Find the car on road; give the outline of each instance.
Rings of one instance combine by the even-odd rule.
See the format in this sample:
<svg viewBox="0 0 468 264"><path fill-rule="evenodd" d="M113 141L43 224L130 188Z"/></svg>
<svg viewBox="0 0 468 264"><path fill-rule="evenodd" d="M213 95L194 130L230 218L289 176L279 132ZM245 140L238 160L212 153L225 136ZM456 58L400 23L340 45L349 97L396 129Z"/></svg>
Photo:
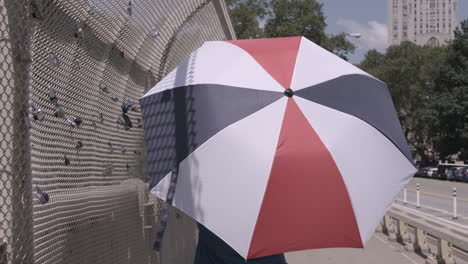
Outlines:
<svg viewBox="0 0 468 264"><path fill-rule="evenodd" d="M436 176L437 172L437 168L435 167L430 167L427 169L426 176L427 177L432 178Z"/></svg>
<svg viewBox="0 0 468 264"><path fill-rule="evenodd" d="M451 181L455 181L456 179L457 172L458 170L464 168L462 167L450 167L448 170L447 175L446 173L447 177L447 180Z"/></svg>
<svg viewBox="0 0 468 264"><path fill-rule="evenodd" d="M457 170L454 176L455 176L455 181L464 182L468 182L468 167L462 167L458 169Z"/></svg>
<svg viewBox="0 0 468 264"><path fill-rule="evenodd" d="M450 165L440 164L438 167L438 168L435 179L436 178L437 178L441 180L446 180L449 168Z"/></svg>
<svg viewBox="0 0 468 264"><path fill-rule="evenodd" d="M437 168L435 167L422 167L424 168L419 168L415 175L415 177L426 177L431 178L435 176L436 176L437 172Z"/></svg>
<svg viewBox="0 0 468 264"><path fill-rule="evenodd" d="M426 169L427 168L419 168L415 174L414 177L425 177Z"/></svg>
<svg viewBox="0 0 468 264"><path fill-rule="evenodd" d="M441 180L453 179L453 175L450 173L454 171L451 171L452 168L464 167L462 168L468 168L468 165L466 164L462 164L446 163L442 163L437 166L437 170L436 174L434 178L437 178Z"/></svg>

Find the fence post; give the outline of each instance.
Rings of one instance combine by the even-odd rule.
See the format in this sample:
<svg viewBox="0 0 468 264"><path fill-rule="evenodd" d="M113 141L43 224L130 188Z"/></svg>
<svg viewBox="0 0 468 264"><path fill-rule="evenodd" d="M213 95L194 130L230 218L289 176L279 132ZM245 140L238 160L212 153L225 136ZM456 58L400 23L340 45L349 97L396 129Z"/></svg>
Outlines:
<svg viewBox="0 0 468 264"><path fill-rule="evenodd" d="M395 227L394 222L394 220L390 217L391 216L385 215L384 220L387 233L388 239L393 242L397 240Z"/></svg>
<svg viewBox="0 0 468 264"><path fill-rule="evenodd" d="M2 144L1 158L2 162L2 174L0 178L0 184L4 196L0 200L0 222L2 226L0 230L0 239L4 238L8 245L6 249L7 261L11 263L32 264L34 251L33 242L33 217L32 192L31 150L30 137L30 122L29 115L31 106L29 101L30 87L30 67L31 59L29 51L32 32L34 28L30 19L30 11L31 1L21 0L3 0L0 5L3 19L1 23L2 37L8 39L7 44L2 44L3 51L2 59L5 63L0 71L0 76L4 82L0 86L0 90L4 99L2 99L2 119L0 140Z"/></svg>
<svg viewBox="0 0 468 264"><path fill-rule="evenodd" d="M406 206L407 202L407 189L405 186L404 191L404 203Z"/></svg>
<svg viewBox="0 0 468 264"><path fill-rule="evenodd" d="M410 239L409 235L407 231L407 224L402 221L398 219L396 219L397 223L397 241L402 244L405 245Z"/></svg>
<svg viewBox="0 0 468 264"><path fill-rule="evenodd" d="M425 232L421 229L417 227L415 227L416 231L415 232L415 236L414 249L416 253L421 254L427 256L429 255L429 248L427 244L427 236Z"/></svg>
<svg viewBox="0 0 468 264"><path fill-rule="evenodd" d="M7 264L7 243L2 240L4 239L0 240L0 264Z"/></svg>
<svg viewBox="0 0 468 264"><path fill-rule="evenodd" d="M415 246L416 242L414 240L416 240L416 235L417 229L416 227L412 227L413 233L412 232L414 239L410 236L410 229L408 224L405 225L405 226L407 234L408 234L408 238L407 242L404 243L404 247L406 251L411 252L415 252Z"/></svg>
<svg viewBox="0 0 468 264"><path fill-rule="evenodd" d="M417 183L416 190L417 199L416 208L420 208L421 207L420 202L420 187L419 183Z"/></svg>
<svg viewBox="0 0 468 264"><path fill-rule="evenodd" d="M457 193L455 186L453 189L453 217L451 218L455 219L459 218L457 216L457 196L456 191Z"/></svg>
<svg viewBox="0 0 468 264"><path fill-rule="evenodd" d="M438 245L437 258L437 262L440 263L450 264L454 264L455 262L452 256L452 253L451 244L447 241L439 238L438 240L437 247Z"/></svg>
<svg viewBox="0 0 468 264"><path fill-rule="evenodd" d="M150 202L144 204L144 209L143 224L145 241L147 248L146 248L148 260L148 263L155 263L156 261L156 255L152 248L152 245L156 228L155 229L156 224L155 220L154 203Z"/></svg>

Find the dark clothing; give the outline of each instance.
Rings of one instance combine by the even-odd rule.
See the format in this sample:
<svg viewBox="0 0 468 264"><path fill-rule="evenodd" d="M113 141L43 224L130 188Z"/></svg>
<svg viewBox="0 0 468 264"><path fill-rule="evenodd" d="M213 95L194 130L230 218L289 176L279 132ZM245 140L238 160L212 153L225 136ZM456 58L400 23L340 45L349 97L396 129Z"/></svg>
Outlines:
<svg viewBox="0 0 468 264"><path fill-rule="evenodd" d="M195 260L195 264L287 264L285 259L284 254L280 254L261 258L253 259L246 262L244 258L240 256L237 252L228 245L221 239L200 224L199 225L199 240L197 248Z"/></svg>

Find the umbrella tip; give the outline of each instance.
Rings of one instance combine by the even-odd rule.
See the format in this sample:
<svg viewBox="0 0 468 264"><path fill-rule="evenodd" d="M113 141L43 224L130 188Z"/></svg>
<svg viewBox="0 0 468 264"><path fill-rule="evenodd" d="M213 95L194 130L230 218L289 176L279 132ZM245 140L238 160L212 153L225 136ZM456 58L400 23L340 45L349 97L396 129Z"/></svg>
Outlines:
<svg viewBox="0 0 468 264"><path fill-rule="evenodd" d="M284 91L284 95L288 97L292 97L294 95L294 91L291 89L289 88Z"/></svg>

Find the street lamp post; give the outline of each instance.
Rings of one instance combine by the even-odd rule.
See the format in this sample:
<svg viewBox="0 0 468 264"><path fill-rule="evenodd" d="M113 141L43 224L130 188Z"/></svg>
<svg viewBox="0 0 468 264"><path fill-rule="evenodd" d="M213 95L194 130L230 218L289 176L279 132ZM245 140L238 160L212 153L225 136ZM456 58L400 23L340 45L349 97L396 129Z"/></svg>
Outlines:
<svg viewBox="0 0 468 264"><path fill-rule="evenodd" d="M357 39L361 37L363 35L360 33L345 33L346 36L352 37Z"/></svg>

